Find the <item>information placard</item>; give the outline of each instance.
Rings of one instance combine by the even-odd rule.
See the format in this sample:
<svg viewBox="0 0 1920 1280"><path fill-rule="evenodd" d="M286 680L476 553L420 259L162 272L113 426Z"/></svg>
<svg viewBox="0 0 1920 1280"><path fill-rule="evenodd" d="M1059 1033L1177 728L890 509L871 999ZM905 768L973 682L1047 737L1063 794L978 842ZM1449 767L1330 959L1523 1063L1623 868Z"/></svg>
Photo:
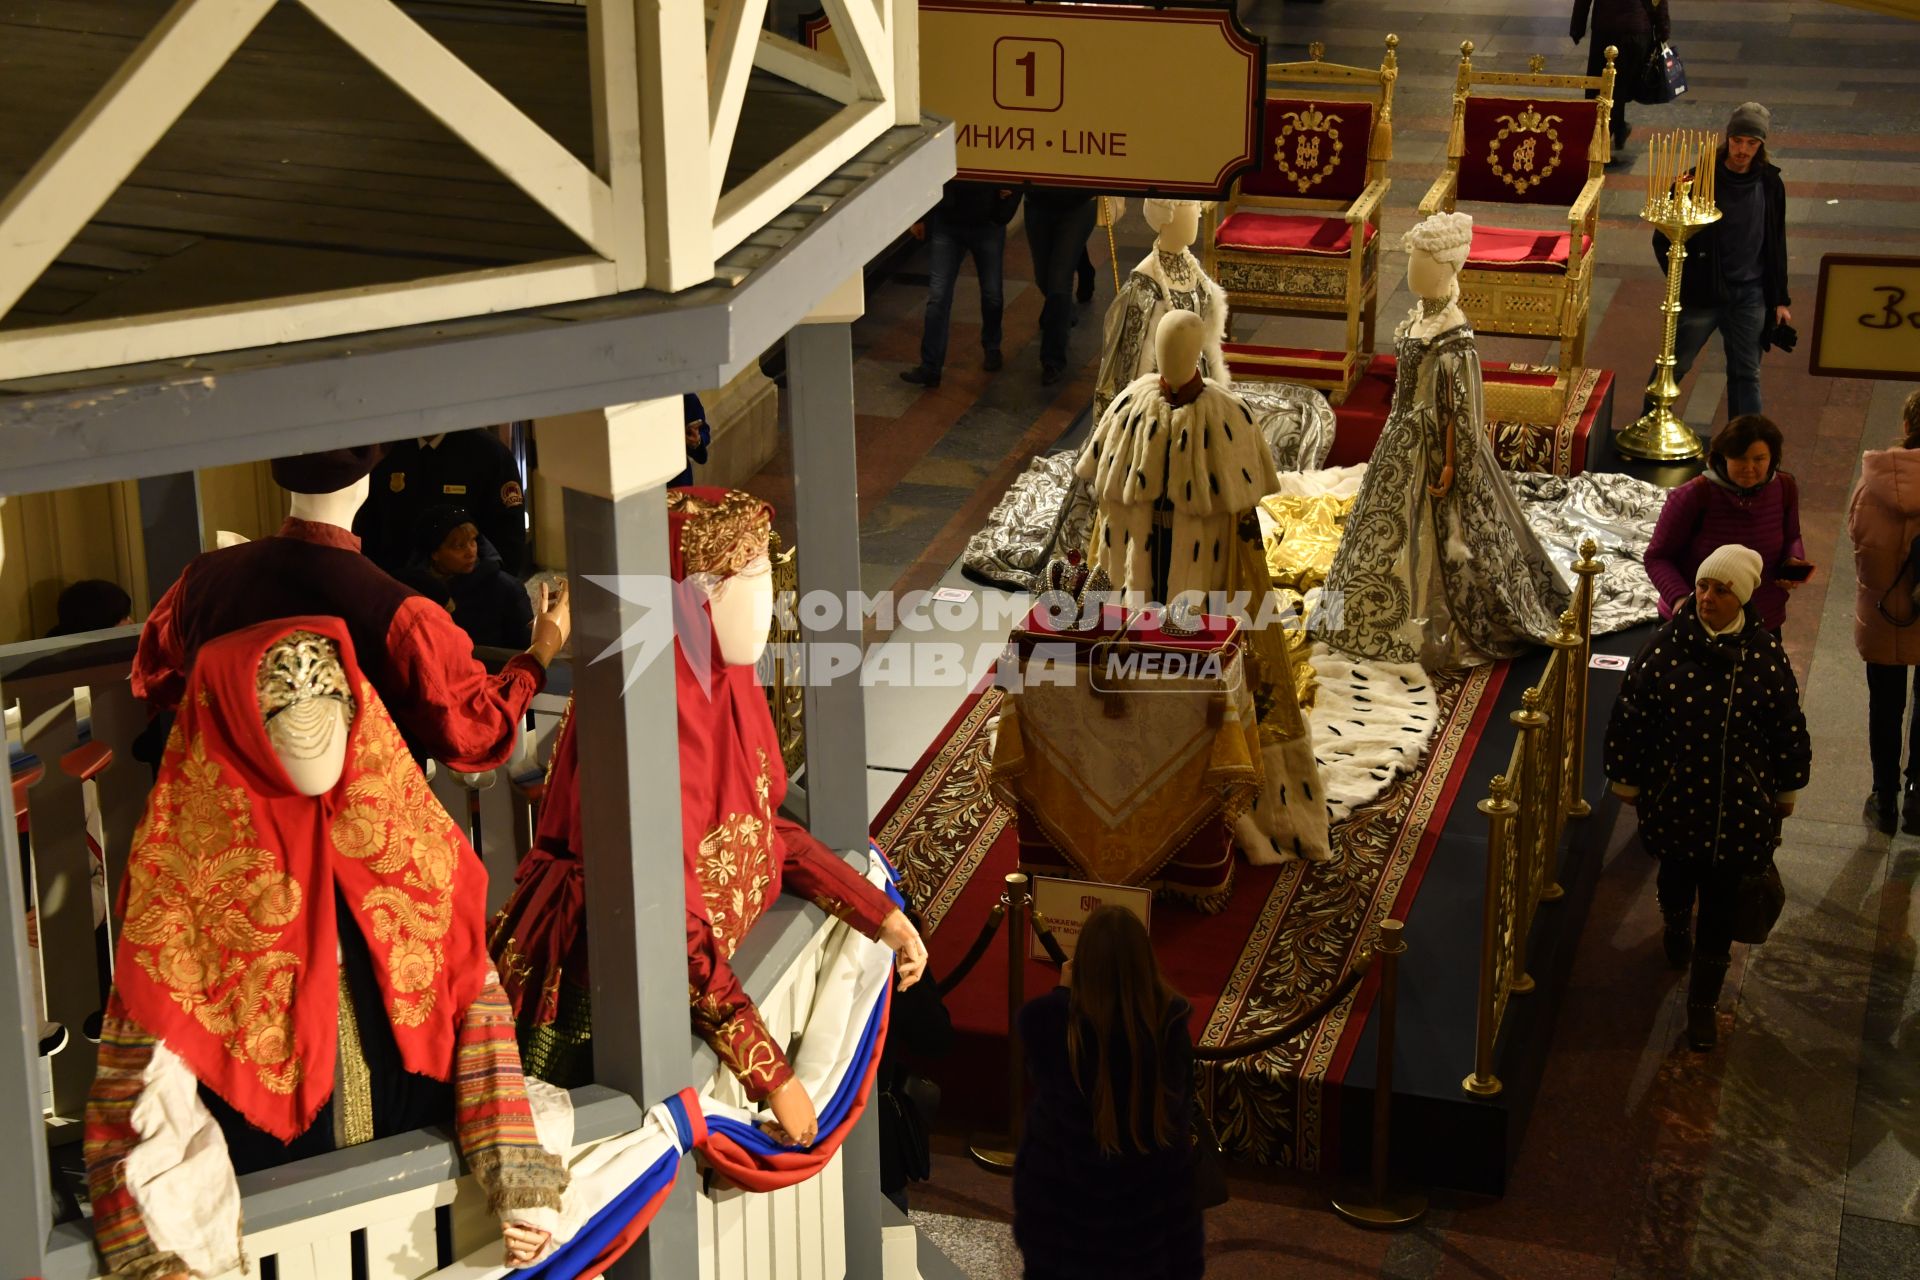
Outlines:
<svg viewBox="0 0 1920 1280"><path fill-rule="evenodd" d="M1920 380L1920 256L1827 254L1821 260L1810 361L1812 374L1823 376Z"/></svg>
<svg viewBox="0 0 1920 1280"><path fill-rule="evenodd" d="M1035 876L1031 882L1034 905L1045 918L1057 942L1070 959L1073 955L1081 927L1092 912L1102 905L1116 905L1130 911L1150 930L1151 891L1143 888L1042 876ZM1035 933L1029 931L1029 958L1044 961L1050 959Z"/></svg>
<svg viewBox="0 0 1920 1280"><path fill-rule="evenodd" d="M919 8L921 97L926 110L955 120L959 178L1200 197L1223 197L1235 176L1257 167L1265 71L1265 41L1242 29L1230 5L1149 8L1095 4L1008 5L981 0L923 0ZM827 21L816 17L804 26L807 42L823 54L842 56Z"/></svg>

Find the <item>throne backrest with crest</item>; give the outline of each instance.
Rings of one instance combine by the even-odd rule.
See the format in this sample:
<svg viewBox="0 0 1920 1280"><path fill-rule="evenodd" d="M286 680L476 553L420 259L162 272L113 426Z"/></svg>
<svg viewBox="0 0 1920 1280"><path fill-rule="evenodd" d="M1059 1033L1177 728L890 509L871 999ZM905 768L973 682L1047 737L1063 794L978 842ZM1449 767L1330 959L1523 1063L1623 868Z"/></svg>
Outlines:
<svg viewBox="0 0 1920 1280"><path fill-rule="evenodd" d="M1558 359L1552 382L1537 394L1514 392L1500 404L1490 389L1487 410L1509 420L1548 425L1560 419L1574 372L1584 365L1593 273L1592 265L1605 165L1611 154L1610 124L1617 50L1606 48L1601 75L1549 74L1544 56L1530 57L1527 71L1484 71L1473 66L1473 43L1463 41L1453 100L1447 166L1420 203L1421 215L1454 210L1458 202L1555 211L1555 219L1517 218L1528 225L1505 226L1477 213L1467 260L1460 274L1461 305L1478 333L1544 338L1559 343Z"/></svg>

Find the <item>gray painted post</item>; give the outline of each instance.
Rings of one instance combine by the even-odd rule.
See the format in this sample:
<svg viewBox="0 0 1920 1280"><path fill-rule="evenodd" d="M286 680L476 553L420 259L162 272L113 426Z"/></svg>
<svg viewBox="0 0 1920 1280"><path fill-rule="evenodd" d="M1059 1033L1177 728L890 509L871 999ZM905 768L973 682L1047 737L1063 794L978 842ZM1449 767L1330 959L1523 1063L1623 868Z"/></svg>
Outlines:
<svg viewBox="0 0 1920 1280"><path fill-rule="evenodd" d="M150 600L156 601L178 577L184 566L202 550L196 473L189 471L143 478L137 483L145 552L145 569Z"/></svg>
<svg viewBox="0 0 1920 1280"><path fill-rule="evenodd" d="M34 1007L28 969L25 887L20 874L16 826L10 816L0 823L0 973L6 980L0 983L0 1150L11 1154L0 1162L0 1204L7 1204L10 1229L0 1233L0 1276L35 1276L44 1272L45 1249L52 1221L48 1157L42 1116L37 1030L41 1015ZM0 690L0 706L4 706L4 690Z"/></svg>
<svg viewBox="0 0 1920 1280"><path fill-rule="evenodd" d="M832 323L798 326L786 337L794 470L796 538L800 592L828 591L845 603L861 585L850 324ZM810 659L805 684L806 783L809 829L829 846L842 850L865 850L868 828L863 690L857 665L825 685ZM842 1144L848 1278L852 1280L880 1280L883 1266L880 1177L876 1119L870 1107ZM844 652L860 653L863 619L844 610L838 627L809 629L802 610L802 638L811 654L824 642Z"/></svg>
<svg viewBox="0 0 1920 1280"><path fill-rule="evenodd" d="M670 651L635 673L636 649L594 661L642 618L642 606L588 581L588 576L654 577L663 583L669 575L664 489L655 487L615 501L567 489L565 519L575 658L575 731L579 744L584 839L595 852L588 869L587 902L596 1082L627 1092L644 1110L691 1084L691 1026L686 994L685 909L674 666ZM609 1275L618 1280L677 1280L699 1274L694 1176L685 1158L673 1191L641 1241Z"/></svg>

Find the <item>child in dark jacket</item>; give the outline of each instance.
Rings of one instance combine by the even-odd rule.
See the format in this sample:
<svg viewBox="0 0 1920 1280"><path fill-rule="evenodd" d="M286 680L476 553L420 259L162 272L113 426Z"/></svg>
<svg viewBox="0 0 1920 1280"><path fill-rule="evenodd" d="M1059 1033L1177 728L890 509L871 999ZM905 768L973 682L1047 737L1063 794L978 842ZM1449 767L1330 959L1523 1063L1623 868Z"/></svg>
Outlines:
<svg viewBox="0 0 1920 1280"><path fill-rule="evenodd" d="M416 530L414 557L400 579L445 605L476 646L524 649L531 641L532 603L523 585L503 569L501 559L464 508L440 504L423 513ZM438 585L438 591L425 591L427 585Z"/></svg>

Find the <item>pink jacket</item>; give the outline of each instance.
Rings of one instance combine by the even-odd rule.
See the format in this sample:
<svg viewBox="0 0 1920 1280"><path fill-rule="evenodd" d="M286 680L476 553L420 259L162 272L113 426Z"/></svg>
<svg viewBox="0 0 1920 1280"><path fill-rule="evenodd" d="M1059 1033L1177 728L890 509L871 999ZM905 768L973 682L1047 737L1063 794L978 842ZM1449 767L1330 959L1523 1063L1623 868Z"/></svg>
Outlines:
<svg viewBox="0 0 1920 1280"><path fill-rule="evenodd" d="M1886 606L1896 619L1915 615L1908 593L1913 585L1902 573L1912 540L1920 531L1920 450L1897 447L1864 453L1861 479L1850 499L1848 527L1855 554L1858 582L1855 611L1855 643L1860 656L1869 663L1920 667L1920 622L1900 628L1883 616L1877 607L1884 593L1900 579Z"/></svg>

